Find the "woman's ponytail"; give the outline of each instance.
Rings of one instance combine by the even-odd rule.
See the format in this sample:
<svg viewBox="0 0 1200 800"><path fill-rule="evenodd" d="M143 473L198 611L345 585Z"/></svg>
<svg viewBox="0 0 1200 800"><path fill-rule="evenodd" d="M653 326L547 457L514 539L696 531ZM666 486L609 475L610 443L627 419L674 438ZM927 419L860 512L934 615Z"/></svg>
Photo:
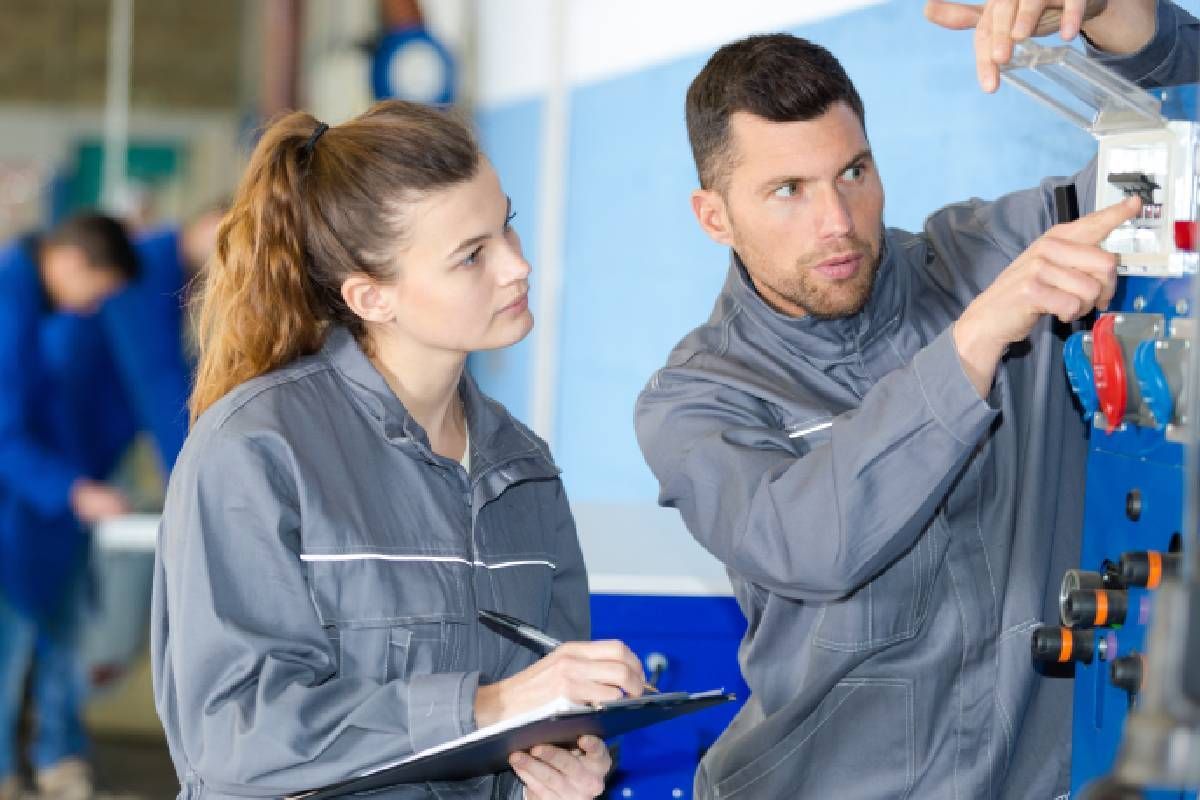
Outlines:
<svg viewBox="0 0 1200 800"><path fill-rule="evenodd" d="M300 201L303 145L316 122L308 114L293 113L277 122L259 142L230 210L219 228L216 256L205 275L198 294L197 335L201 354L190 404L192 421L236 385L318 349L325 327L308 270Z"/></svg>

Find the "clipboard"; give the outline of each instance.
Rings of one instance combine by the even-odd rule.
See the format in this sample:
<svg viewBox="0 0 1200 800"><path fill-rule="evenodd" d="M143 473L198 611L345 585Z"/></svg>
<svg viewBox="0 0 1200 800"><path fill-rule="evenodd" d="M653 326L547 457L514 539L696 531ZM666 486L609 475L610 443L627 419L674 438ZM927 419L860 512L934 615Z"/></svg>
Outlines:
<svg viewBox="0 0 1200 800"><path fill-rule="evenodd" d="M379 789L398 784L463 780L509 769L508 755L544 743L572 748L580 736L591 734L604 739L734 700L735 696L720 689L701 693L674 692L624 699L596 706L567 705L544 711L535 718L514 726L501 723L411 756L391 766L321 788L290 795L284 800L319 800Z"/></svg>

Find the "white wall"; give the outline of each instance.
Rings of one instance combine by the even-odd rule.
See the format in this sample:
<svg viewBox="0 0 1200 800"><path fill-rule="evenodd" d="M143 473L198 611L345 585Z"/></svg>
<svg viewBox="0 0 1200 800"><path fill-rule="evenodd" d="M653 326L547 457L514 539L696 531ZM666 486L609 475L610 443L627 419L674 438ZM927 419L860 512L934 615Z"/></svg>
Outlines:
<svg viewBox="0 0 1200 800"><path fill-rule="evenodd" d="M566 1L568 36L568 77L573 84L597 82L702 50L751 33L784 29L886 2L886 0L752 0L732 3L722 0L510 0L479 3L478 103L484 107L520 101L542 93L545 88L550 59L549 38L550 4Z"/></svg>

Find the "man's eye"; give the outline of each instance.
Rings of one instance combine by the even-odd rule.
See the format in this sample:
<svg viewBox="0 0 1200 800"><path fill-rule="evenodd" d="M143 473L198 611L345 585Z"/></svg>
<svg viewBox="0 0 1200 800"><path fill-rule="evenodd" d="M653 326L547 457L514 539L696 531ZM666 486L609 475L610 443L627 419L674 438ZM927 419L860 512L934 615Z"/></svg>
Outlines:
<svg viewBox="0 0 1200 800"><path fill-rule="evenodd" d="M798 192L798 184L795 182L788 182L777 188L774 192L774 196L782 198L787 198L794 197Z"/></svg>
<svg viewBox="0 0 1200 800"><path fill-rule="evenodd" d="M864 176L866 171L864 166L860 164L849 167L843 174L843 178L852 181L858 181Z"/></svg>

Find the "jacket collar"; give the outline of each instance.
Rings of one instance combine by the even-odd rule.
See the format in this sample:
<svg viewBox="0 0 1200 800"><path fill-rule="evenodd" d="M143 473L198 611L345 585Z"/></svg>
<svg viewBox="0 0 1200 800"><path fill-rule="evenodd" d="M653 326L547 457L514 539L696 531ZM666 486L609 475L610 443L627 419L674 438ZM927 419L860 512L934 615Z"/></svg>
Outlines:
<svg viewBox="0 0 1200 800"><path fill-rule="evenodd" d="M831 363L857 358L857 354L879 336L895 328L901 317L907 293L908 273L900 258L890 230L885 230L881 242L883 252L871 295L863 309L855 315L834 319L819 319L811 316L793 317L775 311L762 298L754 287L739 256L732 252L731 265L721 296L730 300L754 322L779 338L789 349L806 358Z"/></svg>
<svg viewBox="0 0 1200 800"><path fill-rule="evenodd" d="M458 386L467 416L471 453L471 483L497 468L522 462L524 467L511 466L503 472L511 479L557 476L559 472L545 444L511 416L505 408L482 392L471 375L465 370ZM320 354L341 377L350 392L380 426L384 437L395 443L407 446L431 463L445 465L453 463L432 452L427 433L409 412L362 350L352 334L343 325L330 328Z"/></svg>

